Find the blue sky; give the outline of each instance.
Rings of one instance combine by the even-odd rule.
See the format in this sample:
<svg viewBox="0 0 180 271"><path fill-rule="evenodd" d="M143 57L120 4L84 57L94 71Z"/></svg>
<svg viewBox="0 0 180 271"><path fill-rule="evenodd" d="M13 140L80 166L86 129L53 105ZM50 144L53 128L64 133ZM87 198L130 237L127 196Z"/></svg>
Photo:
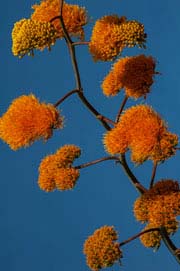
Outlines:
<svg viewBox="0 0 180 271"><path fill-rule="evenodd" d="M39 163L43 157L54 152L61 146L65 144L76 144L82 148L82 156L76 161L76 165L100 158L106 155L102 142L104 129L80 102L76 96L72 96L61 105L62 113L65 117L65 128L60 131L55 131L53 137L46 143L39 141L34 143L31 147L14 152L5 143L0 142L1 181L0 200L1 219L0 228L1 239L0 250L1 259L0 264L2 271L53 271L88 270L82 250L84 241L95 229L104 225L114 225L119 234L119 240L122 241L139 232L142 227L135 219L132 211L134 202L138 195L121 169L111 161L106 162L82 170L78 183L73 191L45 193L39 189L37 183ZM103 15L114 14L125 16L130 20L136 19L145 25L145 30L148 36L146 50L138 49L128 49L123 52L123 56L130 55L144 54L151 55L157 59L157 70L162 74L156 76L151 92L146 101L155 108L167 122L172 132L179 134L180 98L180 79L179 69L180 57L179 53L180 31L179 13L180 7L180 0L148 1L142 0L86 1L67 1L85 6L92 18L92 22L86 28L86 39L89 40L93 22ZM11 52L11 33L14 23L22 18L28 18L31 13L31 6L36 2L21 0L12 1L8 0L1 3L0 34L0 58L1 74L0 115L4 113L12 100L20 95L33 93L43 101L54 103L68 91L74 88L74 79L70 59L64 41L58 41L51 51L35 52L35 58L25 56L22 60L14 57ZM86 96L95 107L103 114L113 119L116 115L123 96L123 92L116 97L109 99L103 96L100 86L112 63L94 63L86 46L77 47L77 54L84 91ZM157 253L143 247L138 239L123 247L124 255L121 269L117 264L108 270L119 270L128 271L135 270L156 271L163 270L167 271L178 270L178 265L163 244ZM179 180L179 153L158 168L156 179L167 178ZM136 167L130 162L131 168L144 185L148 185L153 164L146 162L142 167ZM173 238L176 245L180 247L180 235L178 232ZM129 101L128 106L133 105L135 101ZM138 104L144 101L138 100Z"/></svg>

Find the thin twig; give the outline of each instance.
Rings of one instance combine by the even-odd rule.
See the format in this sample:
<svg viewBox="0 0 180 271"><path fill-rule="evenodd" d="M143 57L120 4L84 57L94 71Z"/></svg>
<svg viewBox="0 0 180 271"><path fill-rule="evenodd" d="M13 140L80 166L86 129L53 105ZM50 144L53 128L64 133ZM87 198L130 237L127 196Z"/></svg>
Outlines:
<svg viewBox="0 0 180 271"><path fill-rule="evenodd" d="M108 123L112 124L114 127L116 124L116 123L110 119L104 116L100 115L95 117L97 117L97 119L105 121Z"/></svg>
<svg viewBox="0 0 180 271"><path fill-rule="evenodd" d="M126 174L129 178L134 187L137 189L140 194L142 194L146 192L147 190L137 179L130 169L126 161L125 154L121 154L120 157L121 164Z"/></svg>
<svg viewBox="0 0 180 271"><path fill-rule="evenodd" d="M134 240L144 234L150 232L156 231L160 231L160 229L158 228L150 228L152 229L148 229L141 232L135 235L120 243L119 244L120 247Z"/></svg>
<svg viewBox="0 0 180 271"><path fill-rule="evenodd" d="M180 254L177 253L178 249L177 248L169 237L167 231L165 227L161 227L160 229L160 233L163 241L164 241L164 243L168 249L175 258L180 265Z"/></svg>
<svg viewBox="0 0 180 271"><path fill-rule="evenodd" d="M75 77L76 83L76 89L80 90L77 92L79 97L83 103L96 117L98 120L99 115L100 117L101 115L90 103L86 98L84 95L83 90L81 84L81 82L79 70L76 58L75 48L73 45L73 43L67 31L63 20L62 13L62 8L61 11L59 18L60 22L63 32L65 38L69 51L71 59ZM102 124L107 130L110 130L111 128L106 122L104 119L99 119L99 120ZM63 2L63 0L60 1Z"/></svg>
<svg viewBox="0 0 180 271"><path fill-rule="evenodd" d="M107 156L109 157L104 157L93 161L82 164L78 166L75 166L76 169L81 169L95 164L100 163L104 161L111 160L115 160L119 162L120 162L119 158L115 156Z"/></svg>
<svg viewBox="0 0 180 271"><path fill-rule="evenodd" d="M150 188L154 187L153 186L156 173L157 167L157 163L156 161L153 165L153 168L150 182Z"/></svg>
<svg viewBox="0 0 180 271"><path fill-rule="evenodd" d="M128 96L125 96L122 102L119 110L117 115L115 123L116 122L117 123L119 121L120 117L121 114L128 99Z"/></svg>
<svg viewBox="0 0 180 271"><path fill-rule="evenodd" d="M80 45L88 45L89 43L89 41L81 41L77 42L73 42L72 44L73 46Z"/></svg>
<svg viewBox="0 0 180 271"><path fill-rule="evenodd" d="M75 89L70 91L66 94L54 104L54 107L56 107L60 105L63 101L73 94L78 92L80 90Z"/></svg>

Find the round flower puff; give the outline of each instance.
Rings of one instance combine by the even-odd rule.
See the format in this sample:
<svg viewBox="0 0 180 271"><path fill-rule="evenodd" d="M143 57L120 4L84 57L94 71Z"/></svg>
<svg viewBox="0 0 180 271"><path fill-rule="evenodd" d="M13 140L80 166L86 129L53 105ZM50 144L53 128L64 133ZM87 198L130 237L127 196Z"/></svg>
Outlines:
<svg viewBox="0 0 180 271"><path fill-rule="evenodd" d="M82 41L84 38L84 31L83 26L87 24L88 19L87 18L87 13L85 9L85 8L74 5L68 4L64 2L63 7L62 14L65 27L69 35L79 37ZM40 4L38 6L37 4L32 6L34 10L33 15L32 13L31 19L34 20L41 22L49 22L54 18L60 15L60 1L58 0L42 0ZM57 32L59 38L63 38L64 34L58 18L57 19L52 21L52 23Z"/></svg>
<svg viewBox="0 0 180 271"><path fill-rule="evenodd" d="M41 162L39 168L39 176L38 181L39 187L43 190L47 192L51 192L55 189L64 190L68 190L73 189L75 185L77 180L79 177L79 170L73 167L72 166L73 161L80 156L81 151L80 148L74 145L64 145L63 147L59 148L55 154L49 155L44 158Z"/></svg>
<svg viewBox="0 0 180 271"><path fill-rule="evenodd" d="M134 212L136 219L144 223L148 223L144 230L152 228L166 227L168 234L172 234L177 231L178 227L178 223L176 219L176 216L180 215L180 190L178 182L176 181L165 179L166 180L161 180L156 183L153 187L146 192L139 198L135 201L134 206ZM143 244L147 247L158 247L160 243L161 237L158 232L150 232L145 234L140 238Z"/></svg>
<svg viewBox="0 0 180 271"><path fill-rule="evenodd" d="M137 105L125 110L116 126L111 130L106 133L104 137L104 144L107 151L112 155L120 153L125 153L129 148L131 151L131 158L133 162L138 163L142 163L148 159L157 162L161 162L175 154L176 150L175 147L178 143L178 136L169 132L165 123L161 118L150 106L144 105Z"/></svg>
<svg viewBox="0 0 180 271"><path fill-rule="evenodd" d="M21 19L21 20L15 23L12 32L12 52L14 56L19 56L20 58L24 56L25 54L32 55L32 57L34 53L34 49L37 49L42 50L47 47L50 50L51 45L54 45L57 38L57 34L55 29L53 25L49 22L40 22L29 19Z"/></svg>
<svg viewBox="0 0 180 271"><path fill-rule="evenodd" d="M151 56L140 55L136 56L130 57L125 57L120 59L113 65L112 69L109 73L105 78L102 84L103 93L107 96L112 96L117 95L120 90L124 88L127 97L131 97L135 99L143 96L145 97L150 91L150 87L153 82L153 75L156 74L155 69L155 60Z"/></svg>
<svg viewBox="0 0 180 271"><path fill-rule="evenodd" d="M119 243L115 242L118 238L116 231L115 231L113 226L103 226L95 231L92 235L88 237L84 244L84 253L86 256L87 264L91 270L96 271L97 271L102 268L105 268L111 266L122 257L122 252L119 247Z"/></svg>
<svg viewBox="0 0 180 271"><path fill-rule="evenodd" d="M102 61L107 61L112 60L120 54L122 50L126 47L133 47L137 45L140 47L144 46L146 35L144 32L144 25L136 21L127 21L125 17L119 17L116 15L109 15L103 17L96 21L92 33L91 39L89 45L89 49L95 61L101 60Z"/></svg>
<svg viewBox="0 0 180 271"><path fill-rule="evenodd" d="M16 150L22 147L26 147L32 144L36 140L43 138L45 140L49 139L52 135L54 129L58 128L62 128L63 124L63 117L59 113L59 112L52 104L40 103L38 99L34 95L30 94L31 95L23 95L15 99L9 107L7 111L0 119L0 138L8 144L12 148L10 149Z"/></svg>

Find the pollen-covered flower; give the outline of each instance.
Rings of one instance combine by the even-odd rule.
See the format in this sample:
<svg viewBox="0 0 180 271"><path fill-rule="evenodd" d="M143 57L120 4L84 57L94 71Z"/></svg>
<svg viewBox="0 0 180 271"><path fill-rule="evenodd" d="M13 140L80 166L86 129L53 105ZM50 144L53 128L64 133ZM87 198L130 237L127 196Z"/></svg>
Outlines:
<svg viewBox="0 0 180 271"><path fill-rule="evenodd" d="M32 55L33 55L33 50L36 49L42 50L47 47L49 50L52 44L53 46L56 40L57 36L57 35L56 31L53 25L49 22L40 22L29 19L21 19L21 20L15 23L12 32L12 51L15 56L23 57L25 54Z"/></svg>
<svg viewBox="0 0 180 271"><path fill-rule="evenodd" d="M151 232L144 233L144 234L140 236L140 239L143 245L146 247L157 248L155 249L159 248L161 241L161 236L159 232L160 231L149 231ZM154 226L150 224L146 224L148 225L143 229L143 231L148 230L154 228Z"/></svg>
<svg viewBox="0 0 180 271"><path fill-rule="evenodd" d="M55 173L54 174L55 181L57 189L62 190L68 190L73 189L76 183L76 182L80 175L79 170L72 167L68 168L61 168L57 169Z"/></svg>
<svg viewBox="0 0 180 271"><path fill-rule="evenodd" d="M85 242L84 245L84 253L86 256L87 264L91 270L97 271L102 268L105 268L111 266L122 257L122 252L119 247L119 243L115 242L118 238L116 231L115 231L113 226L103 226L95 231Z"/></svg>
<svg viewBox="0 0 180 271"><path fill-rule="evenodd" d="M168 234L172 234L177 231L178 227L178 223L176 219L177 216L180 215L180 190L178 182L176 181L165 179L167 180L161 180L156 183L153 187L146 192L139 198L135 201L134 206L134 212L136 219L144 223L148 223L144 230L151 228L158 228L162 227L162 226L166 228ZM158 232L150 232L145 234L140 238L143 244L147 247L157 247L160 243L161 237Z"/></svg>
<svg viewBox="0 0 180 271"><path fill-rule="evenodd" d="M74 5L68 4L64 2L63 7L62 14L64 22L66 29L69 34L70 35L80 37L82 40L84 37L84 33L83 26L88 23L87 22L87 13L85 9L85 8ZM54 18L60 15L60 1L58 0L42 0L40 4L38 5L36 4L31 7L35 10L34 11L31 17L34 20L42 22L49 22ZM51 22L54 26L58 34L59 39L60 38L64 37L62 28L60 24L59 18L56 19Z"/></svg>
<svg viewBox="0 0 180 271"><path fill-rule="evenodd" d="M139 55L137 56L121 58L113 65L112 69L109 73L105 78L102 84L103 93L107 96L113 96L117 94L123 87L125 91L126 96L135 98L136 99L142 96L146 97L146 96L150 91L150 87L153 82L153 75L156 74L155 69L155 60L151 56Z"/></svg>
<svg viewBox="0 0 180 271"><path fill-rule="evenodd" d="M55 154L49 155L44 158L41 162L40 166L39 167L39 176L38 181L39 187L43 190L47 192L53 191L55 189L63 190L67 190L71 189L75 186L76 182L79 177L79 170L73 167L72 166L73 161L80 156L81 151L80 148L74 145L64 145L63 147L59 148Z"/></svg>
<svg viewBox="0 0 180 271"><path fill-rule="evenodd" d="M175 147L178 143L178 136L169 132L165 123L161 118L150 106L144 105L138 105L127 109L121 117L119 122L117 124L112 130L107 132L104 137L104 142L106 150L111 154L125 153L129 147L131 151L131 158L133 162L138 163L142 163L148 159L155 162L159 162L163 161L176 153Z"/></svg>
<svg viewBox="0 0 180 271"><path fill-rule="evenodd" d="M144 32L144 25L136 21L127 21L125 17L119 17L116 15L109 15L103 17L96 21L95 25L92 32L91 40L89 45L89 49L95 61L101 60L102 61L107 61L112 60L121 53L122 50L126 47L133 47L137 45L140 47L144 46L146 36Z"/></svg>
<svg viewBox="0 0 180 271"><path fill-rule="evenodd" d="M12 148L10 149L16 150L22 147L26 147L32 144L36 140L43 138L45 140L49 139L52 135L54 129L58 128L62 128L63 121L63 117L59 113L59 112L52 104L40 103L38 99L33 95L23 95L15 99L9 107L7 111L0 119L0 138L8 144Z"/></svg>

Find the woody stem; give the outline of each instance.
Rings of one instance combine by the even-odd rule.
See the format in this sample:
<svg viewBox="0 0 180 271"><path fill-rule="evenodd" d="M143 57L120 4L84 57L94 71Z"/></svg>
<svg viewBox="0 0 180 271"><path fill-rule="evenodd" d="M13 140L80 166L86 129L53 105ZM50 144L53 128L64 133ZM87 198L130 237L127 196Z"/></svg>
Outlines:
<svg viewBox="0 0 180 271"><path fill-rule="evenodd" d="M125 154L121 154L120 157L121 164L126 174L135 188L137 189L140 194L142 194L147 191L144 186L140 183L130 169L127 163L126 159Z"/></svg>
<svg viewBox="0 0 180 271"><path fill-rule="evenodd" d="M156 173L157 168L157 164L156 161L153 165L152 176L151 174L150 188L154 187L153 186Z"/></svg>
<svg viewBox="0 0 180 271"><path fill-rule="evenodd" d="M148 229L141 232L135 235L120 243L119 244L120 247L127 244L128 243L134 240L144 234L150 232L156 231L160 231L160 229L158 228L150 228L152 229Z"/></svg>
<svg viewBox="0 0 180 271"><path fill-rule="evenodd" d="M128 99L128 96L125 96L122 102L117 115L115 123L116 122L117 123L119 121L120 117L121 114Z"/></svg>
<svg viewBox="0 0 180 271"><path fill-rule="evenodd" d="M104 161L111 160L115 160L119 162L120 162L118 157L114 156L107 156L109 157L104 157L93 161L82 164L78 166L75 166L75 169L81 169L95 164L100 163Z"/></svg>

